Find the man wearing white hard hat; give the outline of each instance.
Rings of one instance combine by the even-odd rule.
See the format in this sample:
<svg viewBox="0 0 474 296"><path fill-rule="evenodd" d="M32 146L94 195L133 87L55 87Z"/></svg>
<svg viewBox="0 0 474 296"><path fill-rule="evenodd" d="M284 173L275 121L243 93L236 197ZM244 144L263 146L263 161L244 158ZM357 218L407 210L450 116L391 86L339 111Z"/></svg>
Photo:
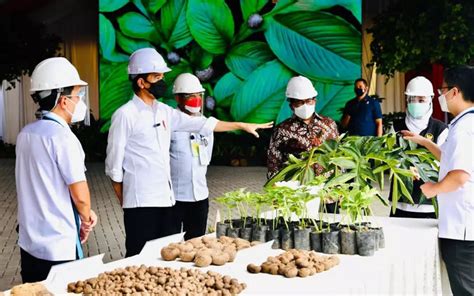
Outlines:
<svg viewBox="0 0 474 296"><path fill-rule="evenodd" d="M208 135L204 135L194 132L188 132L174 131L171 136L171 145L170 149L171 165L171 174L173 189L175 195L176 203L173 208L174 215L178 232L185 231L185 240L204 235L206 231L209 204L208 200L209 192L206 179L207 167L211 161L214 138L212 133ZM175 81L173 87L173 93L178 103L178 110L192 116L203 116L203 95L205 91L197 77L189 73L183 73L178 76Z"/></svg>
<svg viewBox="0 0 474 296"><path fill-rule="evenodd" d="M398 132L404 130L409 130L415 134L420 135L433 142L439 145L444 143L448 135L448 126L444 123L432 117L433 109L432 99L434 95L432 83L425 77L419 76L410 80L406 88L405 92L407 104L406 114L404 118L393 122L394 131ZM396 213L390 212L390 217L425 218L436 218L434 206L433 207L432 202L427 199L420 204L421 198L421 191L420 187L424 182L421 180L414 180L413 185L412 197L415 204L413 205L404 198L397 203ZM391 200L391 196L388 198Z"/></svg>
<svg viewBox="0 0 474 296"><path fill-rule="evenodd" d="M81 144L68 125L84 120L87 111L86 98L85 98L87 83L81 80L75 67L65 58L57 57L47 59L38 64L32 73L31 86L32 97L39 106L40 119L24 127L18 136L16 150L16 183L18 203L19 243L21 254L21 274L23 282L44 281L53 265L82 258L83 256L81 244L85 242L97 219L91 208L90 195L85 175L84 154Z"/></svg>
<svg viewBox="0 0 474 296"><path fill-rule="evenodd" d="M336 139L338 135L337 125L332 119L318 114L315 111L317 92L312 83L308 78L302 76L298 76L290 79L287 85L286 96L289 102L291 110L294 112L293 116L282 122L275 128L272 135L268 152L267 164L268 170L267 177L271 178L280 170L284 167L284 163L288 160L289 154L297 156L302 152L308 151L315 147L319 146L325 141L329 139ZM315 173L318 174L322 172L322 167L315 165Z"/></svg>
<svg viewBox="0 0 474 296"><path fill-rule="evenodd" d="M136 51L130 57L128 71L134 93L133 98L114 113L108 139L106 166L106 174L111 178L114 190L124 210L124 220L126 239L126 256L131 256L139 253L147 241L175 233L176 229L173 215L171 208L175 203L175 198L173 193L170 166L170 152L171 135L173 131L196 132L204 136L209 136L214 131L227 131L241 129L253 134L258 137L257 129L270 128L273 123L255 124L219 121L213 117L191 116L158 101L164 94L166 90L166 85L163 80L164 74L170 71L161 55L154 48L144 48Z"/></svg>

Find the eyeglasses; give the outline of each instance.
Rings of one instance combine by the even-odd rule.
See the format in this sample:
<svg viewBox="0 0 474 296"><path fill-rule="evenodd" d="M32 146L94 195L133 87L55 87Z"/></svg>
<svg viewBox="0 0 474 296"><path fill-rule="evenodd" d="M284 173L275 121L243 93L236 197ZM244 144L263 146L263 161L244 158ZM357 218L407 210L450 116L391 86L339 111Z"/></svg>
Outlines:
<svg viewBox="0 0 474 296"><path fill-rule="evenodd" d="M314 98L302 99L304 100L296 99L289 98L289 100L293 106L298 107L302 106L306 104L310 105L314 105L316 102L316 97L312 97Z"/></svg>
<svg viewBox="0 0 474 296"><path fill-rule="evenodd" d="M446 87L441 87L437 89L438 94L441 95L443 94L443 91L444 89L448 89L447 93L448 92L455 86L444 86Z"/></svg>

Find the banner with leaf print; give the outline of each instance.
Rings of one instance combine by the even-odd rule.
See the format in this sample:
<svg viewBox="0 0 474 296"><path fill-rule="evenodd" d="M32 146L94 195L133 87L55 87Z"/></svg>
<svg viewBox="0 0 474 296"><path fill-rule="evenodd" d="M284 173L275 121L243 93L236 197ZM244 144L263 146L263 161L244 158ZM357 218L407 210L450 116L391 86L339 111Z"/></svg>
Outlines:
<svg viewBox="0 0 474 296"><path fill-rule="evenodd" d="M279 123L292 115L284 94L288 80L294 76L301 75L310 78L318 91L317 112L339 121L341 109L347 101L353 97L352 82L361 75L361 0L280 0L275 4L267 0L99 0L100 84L100 114L105 123L101 131L107 131L110 124L110 119L115 110L129 100L133 94L126 70L129 55L135 50L146 47L154 47L165 59L172 71L164 76L168 86L167 96L161 100L171 105L176 105L171 90L173 82L177 75L188 72L197 75L206 90L207 114L220 119L253 122L275 121Z"/></svg>

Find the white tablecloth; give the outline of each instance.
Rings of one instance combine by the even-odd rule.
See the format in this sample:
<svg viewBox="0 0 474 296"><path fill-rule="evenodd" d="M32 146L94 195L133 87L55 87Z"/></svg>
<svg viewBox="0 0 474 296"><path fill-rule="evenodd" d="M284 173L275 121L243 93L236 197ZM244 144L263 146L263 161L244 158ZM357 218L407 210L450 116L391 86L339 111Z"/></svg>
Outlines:
<svg viewBox="0 0 474 296"><path fill-rule="evenodd" d="M270 249L271 243L264 244L238 252L236 260L232 263L221 266L211 266L202 270L211 270L234 277L247 284L244 295L278 294L285 295L305 294L384 295L450 295L450 290L444 266L440 260L437 235L437 220L374 217L370 219L384 228L386 247L376 252L373 257L339 255L341 264L328 271L305 278L296 278L288 279L281 276L274 276L266 274L251 274L246 271L247 264L251 263L260 264L269 256L276 255L284 251ZM140 255L105 264L102 263L102 255L53 267L51 272L44 284L54 293L64 293L69 282L85 279L96 276L101 272L108 271L121 267L140 264L178 268L183 267L192 268L194 264L175 261L167 262L160 259L160 248L171 242L181 241L183 233L149 242Z"/></svg>

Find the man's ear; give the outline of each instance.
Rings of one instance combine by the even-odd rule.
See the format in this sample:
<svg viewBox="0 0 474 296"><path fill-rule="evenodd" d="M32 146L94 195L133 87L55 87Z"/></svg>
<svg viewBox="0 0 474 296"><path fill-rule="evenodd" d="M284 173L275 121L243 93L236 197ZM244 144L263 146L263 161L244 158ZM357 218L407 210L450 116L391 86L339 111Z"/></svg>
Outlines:
<svg viewBox="0 0 474 296"><path fill-rule="evenodd" d="M145 87L145 79L141 77L138 79L137 80L137 84L140 89L144 89Z"/></svg>

